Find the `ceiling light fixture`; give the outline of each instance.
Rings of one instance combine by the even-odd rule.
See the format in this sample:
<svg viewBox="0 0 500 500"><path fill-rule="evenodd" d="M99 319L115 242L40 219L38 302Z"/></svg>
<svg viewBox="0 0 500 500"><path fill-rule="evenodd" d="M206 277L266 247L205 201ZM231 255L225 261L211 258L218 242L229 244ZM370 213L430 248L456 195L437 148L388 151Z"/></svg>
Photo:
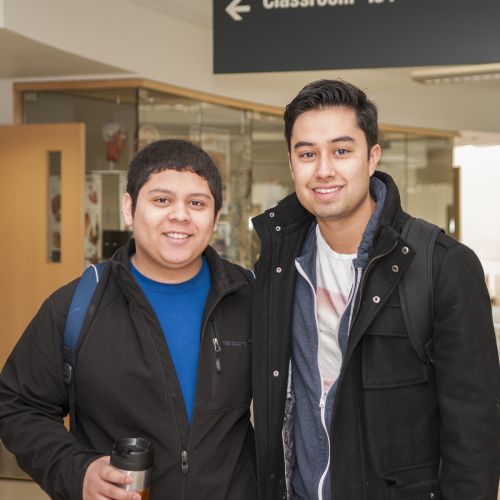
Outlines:
<svg viewBox="0 0 500 500"><path fill-rule="evenodd" d="M442 84L457 83L474 82L492 80L500 80L500 63L494 63L492 64L471 65L463 66L453 66L416 70L411 73L411 78L418 83L427 84Z"/></svg>

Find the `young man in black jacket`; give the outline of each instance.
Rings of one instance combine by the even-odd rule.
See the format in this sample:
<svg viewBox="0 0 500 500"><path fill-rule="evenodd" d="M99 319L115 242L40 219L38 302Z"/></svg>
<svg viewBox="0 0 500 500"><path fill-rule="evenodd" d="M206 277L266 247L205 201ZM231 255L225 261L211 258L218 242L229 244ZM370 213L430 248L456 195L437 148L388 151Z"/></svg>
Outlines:
<svg viewBox="0 0 500 500"><path fill-rule="evenodd" d="M22 466L53 499L139 499L138 494L121 489L131 480L109 465L109 455L113 442L120 438L140 436L153 442L154 462L150 500L253 500L257 499L253 431L250 421L251 379L250 339L252 288L242 269L220 258L209 245L221 208L221 178L212 160L199 148L185 141L165 140L148 145L134 157L129 167L127 191L123 205L125 221L133 227L134 239L118 251L106 265L88 311L77 346L78 360L75 377L76 431L72 434L65 429L62 418L68 413L68 393L63 381L63 330L76 280L50 296L32 321L8 359L0 379L0 436Z"/></svg>
<svg viewBox="0 0 500 500"><path fill-rule="evenodd" d="M499 373L490 302L481 266L473 251L441 232L432 251L433 302L431 331L421 331L417 337L431 339L425 348L430 357L421 360L407 330L400 301L399 286L416 253L400 234L410 216L402 210L398 190L390 176L375 170L380 157L376 107L359 88L342 81L322 80L307 85L285 109L285 131L295 192L252 221L261 241L261 255L257 263L253 346L254 411L260 498L264 500L292 499L297 500L497 500L499 465Z"/></svg>

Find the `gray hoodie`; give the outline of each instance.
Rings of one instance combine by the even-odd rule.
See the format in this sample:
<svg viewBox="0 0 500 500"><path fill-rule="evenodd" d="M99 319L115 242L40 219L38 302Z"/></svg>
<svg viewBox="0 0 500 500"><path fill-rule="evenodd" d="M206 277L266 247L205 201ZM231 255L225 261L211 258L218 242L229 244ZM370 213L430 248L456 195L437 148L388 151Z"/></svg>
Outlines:
<svg viewBox="0 0 500 500"><path fill-rule="evenodd" d="M316 223L313 223L304 242L301 254L296 260L296 267L298 272L295 293L292 340L291 387L290 398L293 403L293 445L285 440L285 446L294 446L295 460L293 467L293 500L331 500L330 454L331 440L331 422L337 385L337 381L331 386L328 392L324 395L318 360L318 331L316 321L316 254L317 246L315 229ZM376 208L367 225L353 263L355 272L354 284L345 310L339 321L339 342L342 353L345 354L352 317L353 300L358 291L363 270L367 264L380 213L384 202L386 190L385 184L373 177L370 184L371 195L376 201Z"/></svg>

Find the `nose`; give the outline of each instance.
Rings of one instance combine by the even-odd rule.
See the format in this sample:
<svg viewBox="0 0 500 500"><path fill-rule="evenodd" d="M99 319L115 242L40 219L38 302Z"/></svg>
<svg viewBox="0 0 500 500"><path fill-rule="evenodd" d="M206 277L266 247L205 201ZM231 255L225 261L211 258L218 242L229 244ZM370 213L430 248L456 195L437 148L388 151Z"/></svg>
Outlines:
<svg viewBox="0 0 500 500"><path fill-rule="evenodd" d="M167 216L170 221L185 222L190 222L190 214L187 206L182 202L175 202L171 207L169 211Z"/></svg>
<svg viewBox="0 0 500 500"><path fill-rule="evenodd" d="M323 153L325 154L321 154L317 163L316 174L317 178L327 178L335 176L335 172L334 159L327 153Z"/></svg>

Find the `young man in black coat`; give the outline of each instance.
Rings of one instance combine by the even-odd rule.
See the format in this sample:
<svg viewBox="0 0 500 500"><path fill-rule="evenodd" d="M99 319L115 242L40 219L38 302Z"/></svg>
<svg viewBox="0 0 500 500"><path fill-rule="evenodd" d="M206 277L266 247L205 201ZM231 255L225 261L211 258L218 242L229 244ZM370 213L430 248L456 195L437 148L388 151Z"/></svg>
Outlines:
<svg viewBox="0 0 500 500"><path fill-rule="evenodd" d="M298 500L497 500L499 465L499 370L490 303L481 266L473 251L441 232L432 251L432 326L416 337L429 339L426 359L419 358L416 342L409 336L403 316L398 287L416 254L400 233L409 216L402 210L398 190L390 175L375 171L382 152L378 140L377 109L361 90L343 81L322 80L309 84L287 105L284 116L290 166L296 192L252 221L261 241L261 254L257 263L253 347L254 412L261 500L293 499Z"/></svg>
<svg viewBox="0 0 500 500"><path fill-rule="evenodd" d="M185 141L163 139L146 147L134 157L129 167L127 191L123 204L124 219L133 229L135 238L115 253L103 271L76 346L78 360L75 373L75 432L68 433L62 421L69 407L68 391L63 382L63 331L76 281L59 289L47 299L13 350L0 376L0 437L22 466L53 499L62 500L139 500L139 494L123 489L131 480L108 463L113 442L121 438L141 436L152 442L154 457L150 500L256 500L254 436L250 420L251 382L251 354L250 350L252 287L243 269L220 258L209 245L221 208L221 179L215 164L203 150Z"/></svg>

